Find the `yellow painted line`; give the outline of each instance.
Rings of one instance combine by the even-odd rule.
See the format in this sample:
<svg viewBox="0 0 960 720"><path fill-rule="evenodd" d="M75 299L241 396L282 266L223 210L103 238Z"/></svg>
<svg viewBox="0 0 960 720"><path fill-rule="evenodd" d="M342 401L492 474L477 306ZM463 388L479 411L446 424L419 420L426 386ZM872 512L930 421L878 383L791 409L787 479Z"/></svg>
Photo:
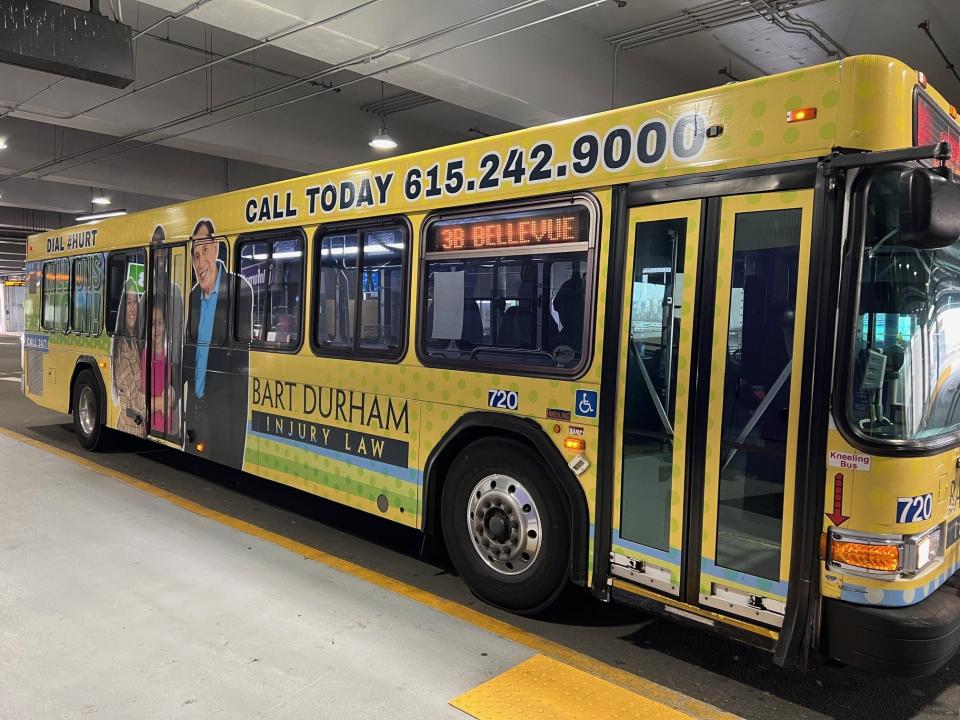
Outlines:
<svg viewBox="0 0 960 720"><path fill-rule="evenodd" d="M689 720L690 715L621 687L570 665L542 655L535 655L509 670L450 701L451 705L479 720L513 720L517 718L562 718L566 720L638 720Z"/></svg>
<svg viewBox="0 0 960 720"><path fill-rule="evenodd" d="M209 508L68 451L64 451L0 426L0 434L25 443L155 496L191 512L288 550L386 590L393 592L505 639L525 646L534 651L692 717L704 720L733 720L738 717L706 703L610 665L560 644L455 602L312 547Z"/></svg>

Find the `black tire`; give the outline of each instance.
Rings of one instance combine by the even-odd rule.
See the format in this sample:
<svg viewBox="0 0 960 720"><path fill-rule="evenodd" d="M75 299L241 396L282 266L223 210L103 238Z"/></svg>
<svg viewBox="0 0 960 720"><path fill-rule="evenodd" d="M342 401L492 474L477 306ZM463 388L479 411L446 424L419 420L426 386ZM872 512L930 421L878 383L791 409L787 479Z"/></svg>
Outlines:
<svg viewBox="0 0 960 720"><path fill-rule="evenodd" d="M82 370L78 375L74 384L72 401L74 429L81 447L93 451L103 450L107 447L109 438L109 429L105 428L99 419L103 416L103 398L99 384L90 370Z"/></svg>
<svg viewBox="0 0 960 720"><path fill-rule="evenodd" d="M570 533L568 516L555 481L530 447L509 439L491 438L472 443L454 460L445 479L441 501L443 535L453 565L474 594L490 604L521 614L534 614L548 607L567 585L569 574ZM525 562L522 557L527 535L522 529L536 527L537 549ZM526 495L532 502L510 506L511 497ZM503 532L515 533L519 547L513 547L513 536L499 544ZM492 476L505 476L515 482L501 482L498 490ZM494 557L492 553L506 547L507 555ZM480 548L485 539L491 543L481 556ZM489 497L491 503L486 510L483 506ZM476 516L472 512L471 501L475 502ZM529 506L532 512L522 511Z"/></svg>

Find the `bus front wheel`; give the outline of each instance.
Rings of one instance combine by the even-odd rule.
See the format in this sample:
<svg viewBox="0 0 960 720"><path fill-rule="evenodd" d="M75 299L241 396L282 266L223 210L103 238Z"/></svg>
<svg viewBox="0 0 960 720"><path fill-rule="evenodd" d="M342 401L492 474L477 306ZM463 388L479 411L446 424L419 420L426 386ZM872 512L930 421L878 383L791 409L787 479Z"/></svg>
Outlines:
<svg viewBox="0 0 960 720"><path fill-rule="evenodd" d="M538 612L552 603L564 588L568 578L569 526L561 497L548 471L533 459L535 455L530 448L512 440L498 438L478 441L465 448L452 464L444 484L441 501L443 536L453 564L472 592L485 601L502 608L525 614Z"/></svg>
<svg viewBox="0 0 960 720"><path fill-rule="evenodd" d="M107 431L100 422L102 397L97 381L89 370L83 370L79 374L74 385L73 396L73 417L75 432L82 447L88 450L94 451L105 448Z"/></svg>

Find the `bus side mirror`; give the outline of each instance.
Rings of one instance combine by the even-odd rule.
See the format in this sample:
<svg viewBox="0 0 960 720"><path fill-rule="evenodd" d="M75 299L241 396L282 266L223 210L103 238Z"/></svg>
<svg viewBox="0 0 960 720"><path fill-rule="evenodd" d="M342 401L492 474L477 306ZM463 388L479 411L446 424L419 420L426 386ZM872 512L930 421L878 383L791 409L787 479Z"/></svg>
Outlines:
<svg viewBox="0 0 960 720"><path fill-rule="evenodd" d="M899 244L920 249L934 249L952 246L960 237L960 185L929 168L910 168L901 173L899 183Z"/></svg>

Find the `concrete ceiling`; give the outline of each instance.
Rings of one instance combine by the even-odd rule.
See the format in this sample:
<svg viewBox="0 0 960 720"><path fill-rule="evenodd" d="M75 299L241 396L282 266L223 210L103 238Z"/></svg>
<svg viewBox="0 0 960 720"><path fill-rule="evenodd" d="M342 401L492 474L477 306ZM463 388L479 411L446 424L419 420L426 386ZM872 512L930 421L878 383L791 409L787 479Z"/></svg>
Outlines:
<svg viewBox="0 0 960 720"><path fill-rule="evenodd" d="M740 80L833 59L825 50L894 55L923 70L946 96L960 100L960 84L916 25L926 19L947 55L960 63L960 22L952 0L791 0L789 27L770 21L769 1L628 0L624 8L610 0L586 8L587 0L529 1L523 9L511 12L518 0L185 0L119 1L123 21L144 34L135 41L136 81L125 91L8 65L0 65L0 139L7 138L8 148L0 152L0 207L37 209L71 215L90 210L91 191L103 189L119 207L135 210L322 169L361 162L382 155L366 145L381 123L375 109L382 93L404 110L387 115L386 124L406 152L477 137L471 128L490 134L725 83L721 67ZM191 73L187 71L284 34L277 42ZM46 224L59 216L32 214ZM469 24L500 10L504 15ZM86 8L88 3L75 0L63 3Z"/></svg>

